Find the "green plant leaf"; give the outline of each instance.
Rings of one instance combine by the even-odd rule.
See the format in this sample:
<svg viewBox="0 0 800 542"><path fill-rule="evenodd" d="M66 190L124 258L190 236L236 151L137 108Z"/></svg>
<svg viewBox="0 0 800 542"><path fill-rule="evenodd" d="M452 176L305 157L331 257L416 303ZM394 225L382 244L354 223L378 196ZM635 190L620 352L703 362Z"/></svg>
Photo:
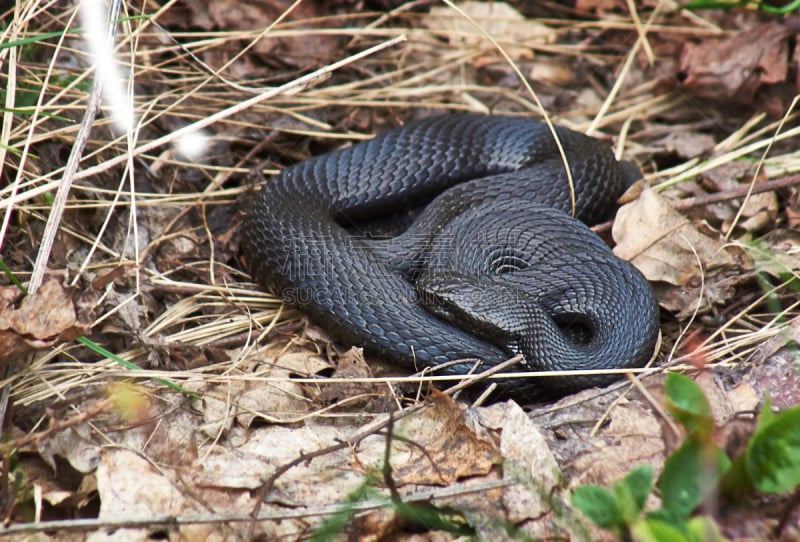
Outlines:
<svg viewBox="0 0 800 542"><path fill-rule="evenodd" d="M677 450L666 459L663 471L658 484L661 494L664 508L679 521L685 521L689 516L713 491L717 491L717 485L722 476L730 469L731 462L724 452L714 445L691 437Z"/></svg>
<svg viewBox="0 0 800 542"><path fill-rule="evenodd" d="M391 501L380 495L374 488L375 480L369 476L348 495L337 511L326 518L318 529L317 528L309 540L312 542L331 542L338 539L351 522L353 517L356 513L356 505L360 502L372 499L383 501L387 504Z"/></svg>
<svg viewBox="0 0 800 542"><path fill-rule="evenodd" d="M676 527L667 522L656 519L647 519L634 525L632 529L633 539L638 542L689 542L689 538Z"/></svg>
<svg viewBox="0 0 800 542"><path fill-rule="evenodd" d="M796 0L784 6L771 6L767 1L744 0L730 0L726 1L712 0L693 0L683 6L683 9L695 10L708 9L754 8L773 15L785 15L791 13L800 9L800 0Z"/></svg>
<svg viewBox="0 0 800 542"><path fill-rule="evenodd" d="M745 453L734 459L729 470L725 474L720 483L720 491L729 501L741 501L743 497L754 494L755 489L746 468Z"/></svg>
<svg viewBox="0 0 800 542"><path fill-rule="evenodd" d="M772 412L771 405L771 399L768 391L765 395L760 413L757 422L756 430L756 434L762 430L774 420L776 416L776 414Z"/></svg>
<svg viewBox="0 0 800 542"><path fill-rule="evenodd" d="M687 525L690 542L723 542L727 539L723 537L717 524L712 518L704 516L698 516L690 519Z"/></svg>
<svg viewBox="0 0 800 542"><path fill-rule="evenodd" d="M690 435L698 435L704 438L709 438L713 429L713 420L709 403L699 386L690 378L676 373L671 373L666 376L665 387L667 398L666 405L671 415L684 426Z"/></svg>
<svg viewBox="0 0 800 542"><path fill-rule="evenodd" d="M625 522L616 502L614 495L607 489L596 485L587 485L579 487L575 490L572 496L572 501L573 505L586 515L592 522L601 527L611 529L625 528Z"/></svg>
<svg viewBox="0 0 800 542"><path fill-rule="evenodd" d="M99 354L104 356L130 370L142 370L139 366L122 358L111 352L84 336L80 336L75 340ZM195 399L203 399L198 394L187 390L181 386L165 379L157 378L154 380L168 387L173 390L191 397Z"/></svg>
<svg viewBox="0 0 800 542"><path fill-rule="evenodd" d="M449 510L425 504L412 503L408 503L398 500L393 500L390 507L401 517L405 519L414 525L423 527L427 530L438 531L442 531L453 534L466 536L475 534L474 530L467 524L463 517L454 510Z"/></svg>
<svg viewBox="0 0 800 542"><path fill-rule="evenodd" d="M773 416L767 423L760 423L756 433L751 440L745 455L746 470L754 486L763 493L780 493L796 488L800 483L800 407L796 407Z"/></svg>
<svg viewBox="0 0 800 542"><path fill-rule="evenodd" d="M5 113L10 113L21 116L32 116L35 111L33 107L20 107L12 108L0 107L0 112ZM46 111L38 111L39 116L60 120L66 122L71 122L70 118L48 112Z"/></svg>
<svg viewBox="0 0 800 542"><path fill-rule="evenodd" d="M631 525L636 522L643 512L648 496L652 490L653 472L653 468L647 465L642 465L629 472L622 481L613 484L612 491L618 509L626 525Z"/></svg>
<svg viewBox="0 0 800 542"><path fill-rule="evenodd" d="M20 291L23 295L28 295L28 290L12 271L4 262L1 258L0 260L0 269L6 276Z"/></svg>

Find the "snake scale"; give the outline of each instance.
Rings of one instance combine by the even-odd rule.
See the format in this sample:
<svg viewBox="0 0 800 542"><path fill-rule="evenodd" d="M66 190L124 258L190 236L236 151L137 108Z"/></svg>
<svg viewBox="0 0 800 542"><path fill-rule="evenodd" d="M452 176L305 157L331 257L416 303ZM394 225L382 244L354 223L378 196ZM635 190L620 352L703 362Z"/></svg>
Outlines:
<svg viewBox="0 0 800 542"><path fill-rule="evenodd" d="M586 225L610 218L620 195L639 172L630 163L618 162L604 142L560 127L555 128L570 167L573 188L549 127L533 120L491 115L449 114L416 121L351 146L295 164L267 183L250 208L243 230L244 252L254 279L291 305L297 306L341 342L365 347L367 352L415 371L453 361L437 374L466 374L479 359L484 369L520 353L525 359L509 371L528 371L624 368L642 366L651 357L659 332L658 308L650 284L631 264L619 259ZM614 375L500 379L497 394L524 400L537 400L611 382ZM422 209L409 228L390 238L369 237L348 226L414 209Z"/></svg>

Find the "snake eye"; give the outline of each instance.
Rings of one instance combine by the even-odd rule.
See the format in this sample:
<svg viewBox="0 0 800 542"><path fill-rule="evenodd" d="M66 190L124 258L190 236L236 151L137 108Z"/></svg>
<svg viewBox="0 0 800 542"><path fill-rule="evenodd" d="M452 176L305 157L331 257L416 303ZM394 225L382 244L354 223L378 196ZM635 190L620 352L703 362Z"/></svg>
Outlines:
<svg viewBox="0 0 800 542"><path fill-rule="evenodd" d="M529 264L524 254L520 251L511 247L500 247L491 251L488 258L490 271L491 274L502 274L515 271L519 271L528 268Z"/></svg>

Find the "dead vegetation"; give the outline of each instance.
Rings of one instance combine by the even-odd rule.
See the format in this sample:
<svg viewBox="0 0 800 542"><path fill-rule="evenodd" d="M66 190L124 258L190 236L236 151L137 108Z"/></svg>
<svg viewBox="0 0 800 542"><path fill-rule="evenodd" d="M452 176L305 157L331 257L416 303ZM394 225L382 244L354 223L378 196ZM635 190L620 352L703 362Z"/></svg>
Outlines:
<svg viewBox="0 0 800 542"><path fill-rule="evenodd" d="M0 358L5 436L1 495L8 537L48 539L307 539L325 525L344 539L440 540L466 533L490 540L533 538L602 539L567 504L570 487L615 481L640 462L659 467L681 436L662 411L661 375L666 368L694 374L712 403L717 425L746 430L765 391L781 409L800 402L796 365L800 236L797 19L768 17L754 10L690 12L671 2L580 0L574 9L555 2L398 2L389 7L355 2L171 1L122 4L114 50L121 76L118 92L134 106L131 119L115 119L108 97L93 123L87 114L95 74L76 5L63 1L25 0L3 8L0 59L4 105L0 141L1 255L9 270L0 287ZM289 164L416 117L450 109L541 117L613 142L618 154L641 165L649 186L622 208L611 230L618 254L633 261L656 286L663 311L661 352L651 367L606 390L591 390L526 412L513 402L466 409L450 397L468 384L430 375L402 375L353 351L337 355L324 334L253 284L241 269L237 235L243 207L263 181ZM773 537L784 502L770 502L751 517L736 509L715 511L728 537ZM398 502L417 506L416 522L399 512ZM797 512L790 511L789 535L797 536ZM732 446L740 431L718 437Z"/></svg>

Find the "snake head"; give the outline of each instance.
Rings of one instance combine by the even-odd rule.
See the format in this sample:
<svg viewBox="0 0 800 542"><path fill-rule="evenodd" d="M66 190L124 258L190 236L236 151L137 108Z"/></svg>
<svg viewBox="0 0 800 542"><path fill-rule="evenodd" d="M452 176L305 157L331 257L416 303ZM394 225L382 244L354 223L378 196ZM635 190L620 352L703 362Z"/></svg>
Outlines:
<svg viewBox="0 0 800 542"><path fill-rule="evenodd" d="M477 278L453 272L442 274L424 274L419 277L415 284L421 305L430 313L504 349L510 355L525 355L523 346L531 332L530 326L533 321L540 322L542 318L550 319L537 302L523 291L493 283L487 284Z"/></svg>

